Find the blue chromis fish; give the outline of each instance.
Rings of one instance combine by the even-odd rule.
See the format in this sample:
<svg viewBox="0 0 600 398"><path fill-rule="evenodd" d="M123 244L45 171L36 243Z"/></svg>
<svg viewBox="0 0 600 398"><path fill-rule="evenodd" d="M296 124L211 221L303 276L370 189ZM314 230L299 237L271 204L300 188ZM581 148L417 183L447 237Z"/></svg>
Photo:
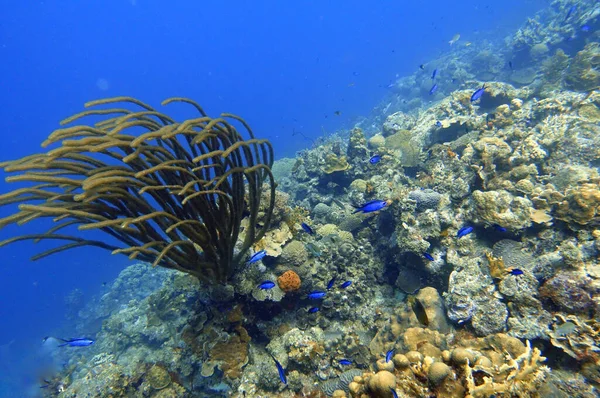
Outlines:
<svg viewBox="0 0 600 398"><path fill-rule="evenodd" d="M441 122L440 121L436 121L435 125L439 128L441 128L443 126Z"/></svg>
<svg viewBox="0 0 600 398"><path fill-rule="evenodd" d="M253 254L247 262L247 265L255 263L259 261L265 257L267 253L266 250L261 250Z"/></svg>
<svg viewBox="0 0 600 398"><path fill-rule="evenodd" d="M264 281L257 287L263 290L267 290L272 289L275 285L275 283L271 281L267 280L265 281Z"/></svg>
<svg viewBox="0 0 600 398"><path fill-rule="evenodd" d="M335 275L333 278L331 278L327 284L327 290L329 290L334 286L336 279Z"/></svg>
<svg viewBox="0 0 600 398"><path fill-rule="evenodd" d="M496 231L504 233L505 232L507 232L507 229L506 228L499 225L498 224L494 224L493 227Z"/></svg>
<svg viewBox="0 0 600 398"><path fill-rule="evenodd" d="M338 362L342 365L347 366L352 364L352 361L348 359L340 359Z"/></svg>
<svg viewBox="0 0 600 398"><path fill-rule="evenodd" d="M429 92L429 96L430 95L434 94L437 90L438 89L438 85L436 84L434 84L431 88Z"/></svg>
<svg viewBox="0 0 600 398"><path fill-rule="evenodd" d="M269 353L269 354L274 361L278 371L279 377L282 383L286 385L287 385L287 378L285 374L285 371L281 365L275 358L272 354Z"/></svg>
<svg viewBox="0 0 600 398"><path fill-rule="evenodd" d="M515 268L510 268L512 269L508 269L507 272L512 275L519 276L519 275L523 275L523 271L521 269Z"/></svg>
<svg viewBox="0 0 600 398"><path fill-rule="evenodd" d="M369 159L369 163L372 164L376 164L380 162L381 160L381 156L376 154Z"/></svg>
<svg viewBox="0 0 600 398"><path fill-rule="evenodd" d="M307 311L312 314L317 312L321 309L318 307L312 307Z"/></svg>
<svg viewBox="0 0 600 398"><path fill-rule="evenodd" d="M343 283L339 286L344 289L349 287L352 283L352 281L347 281Z"/></svg>
<svg viewBox="0 0 600 398"><path fill-rule="evenodd" d="M59 347L67 346L72 347L84 347L92 345L96 342L95 341L91 339L85 338L72 338L70 339L58 339L60 340L64 342L64 343L59 345Z"/></svg>
<svg viewBox="0 0 600 398"><path fill-rule="evenodd" d="M396 351L392 348L393 349L388 350L385 357L386 363L391 361L393 356L394 356L394 351Z"/></svg>
<svg viewBox="0 0 600 398"><path fill-rule="evenodd" d="M437 75L437 70L438 72L437 68L435 69L433 70L435 71L433 71L431 79L434 80Z"/></svg>
<svg viewBox="0 0 600 398"><path fill-rule="evenodd" d="M311 235L314 235L314 231L313 230L309 225L304 222L302 222L301 225L302 229L307 233Z"/></svg>
<svg viewBox="0 0 600 398"><path fill-rule="evenodd" d="M379 200L374 200L366 203L360 206L354 206L356 210L352 214L360 212L365 213L369 213L378 211L382 209L389 204L389 201Z"/></svg>
<svg viewBox="0 0 600 398"><path fill-rule="evenodd" d="M473 102L481 98L485 91L485 84L483 84L483 86L475 91L472 95L470 101Z"/></svg>
<svg viewBox="0 0 600 398"><path fill-rule="evenodd" d="M390 387L390 390L392 394L393 398L398 398L398 396L394 388Z"/></svg>
<svg viewBox="0 0 600 398"><path fill-rule="evenodd" d="M430 253L424 252L423 255L426 259L430 261L434 261L435 260L433 256Z"/></svg>
<svg viewBox="0 0 600 398"><path fill-rule="evenodd" d="M474 228L471 226L467 226L459 229L457 233L457 238L460 238L465 236L473 232Z"/></svg>
<svg viewBox="0 0 600 398"><path fill-rule="evenodd" d="M326 292L325 292L317 290L310 292L307 297L312 300L316 300L324 298L326 294Z"/></svg>
<svg viewBox="0 0 600 398"><path fill-rule="evenodd" d="M577 8L576 4L575 6L574 4L568 11L567 15L566 16L564 21L565 23Z"/></svg>

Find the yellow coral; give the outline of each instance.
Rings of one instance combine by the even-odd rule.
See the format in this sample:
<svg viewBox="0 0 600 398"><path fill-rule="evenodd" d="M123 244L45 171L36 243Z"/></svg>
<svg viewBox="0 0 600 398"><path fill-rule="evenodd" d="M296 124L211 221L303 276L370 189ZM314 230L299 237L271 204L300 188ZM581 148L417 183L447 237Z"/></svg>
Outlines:
<svg viewBox="0 0 600 398"><path fill-rule="evenodd" d="M339 157L332 153L329 153L325 158L325 164L322 169L324 173L329 174L336 172L344 171L350 168L350 166L345 156L339 156Z"/></svg>
<svg viewBox="0 0 600 398"><path fill-rule="evenodd" d="M505 394L509 396L513 396L526 397L538 390L550 370L547 366L540 365L546 359L537 348L531 349L531 344L527 340L525 352L515 358L508 354L506 357L506 363L492 371L488 371L488 376L483 376L483 383L476 383L473 374L474 368L468 363L465 364L465 371L468 394L466 398L486 398L495 394Z"/></svg>

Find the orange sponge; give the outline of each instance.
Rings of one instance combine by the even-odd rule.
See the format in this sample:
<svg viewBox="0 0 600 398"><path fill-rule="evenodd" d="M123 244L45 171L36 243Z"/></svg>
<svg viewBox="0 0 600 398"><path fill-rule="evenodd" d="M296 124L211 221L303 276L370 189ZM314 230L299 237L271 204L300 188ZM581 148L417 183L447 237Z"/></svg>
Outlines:
<svg viewBox="0 0 600 398"><path fill-rule="evenodd" d="M277 281L279 286L282 291L288 292L295 291L299 289L301 285L301 280L298 274L292 270L288 270L278 277Z"/></svg>

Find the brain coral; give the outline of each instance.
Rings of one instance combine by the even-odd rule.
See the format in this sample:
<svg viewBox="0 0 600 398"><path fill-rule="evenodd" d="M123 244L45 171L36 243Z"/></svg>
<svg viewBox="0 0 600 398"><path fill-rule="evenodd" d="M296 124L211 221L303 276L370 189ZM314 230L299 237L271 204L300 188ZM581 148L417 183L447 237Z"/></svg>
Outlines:
<svg viewBox="0 0 600 398"><path fill-rule="evenodd" d="M297 240L293 240L283 248L281 260L287 264L293 266L299 266L303 264L308 258L308 253L303 243Z"/></svg>
<svg viewBox="0 0 600 398"><path fill-rule="evenodd" d="M280 289L286 292L297 291L301 286L301 280L298 274L292 270L288 270L278 277L277 281Z"/></svg>

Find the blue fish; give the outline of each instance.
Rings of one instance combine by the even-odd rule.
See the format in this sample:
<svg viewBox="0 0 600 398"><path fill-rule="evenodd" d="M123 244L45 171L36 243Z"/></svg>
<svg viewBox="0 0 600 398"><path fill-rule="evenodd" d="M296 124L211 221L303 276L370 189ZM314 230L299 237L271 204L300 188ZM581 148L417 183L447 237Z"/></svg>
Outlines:
<svg viewBox="0 0 600 398"><path fill-rule="evenodd" d="M460 238L465 236L473 232L474 228L470 226L466 226L458 230L457 234L457 238Z"/></svg>
<svg viewBox="0 0 600 398"><path fill-rule="evenodd" d="M266 250L262 250L253 254L247 262L247 265L255 263L259 261L265 257L267 253Z"/></svg>
<svg viewBox="0 0 600 398"><path fill-rule="evenodd" d="M282 383L286 385L287 385L287 379L285 373L285 371L281 365L275 358L272 354L269 353L269 354L274 361L278 371L279 377Z"/></svg>
<svg viewBox="0 0 600 398"><path fill-rule="evenodd" d="M483 84L483 86L475 91L472 95L470 101L473 102L481 98L485 91L485 84Z"/></svg>
<svg viewBox="0 0 600 398"><path fill-rule="evenodd" d="M326 294L326 292L316 290L311 292L310 292L307 297L312 300L316 300L324 298Z"/></svg>
<svg viewBox="0 0 600 398"><path fill-rule="evenodd" d="M352 361L348 359L342 359L338 361L341 365L347 366L352 364Z"/></svg>
<svg viewBox="0 0 600 398"><path fill-rule="evenodd" d="M380 162L381 158L381 156L379 155L374 155L369 159L369 163L372 164L376 164Z"/></svg>
<svg viewBox="0 0 600 398"><path fill-rule="evenodd" d="M434 80L437 75L437 69L437 68L433 70L435 71L433 71L431 79Z"/></svg>
<svg viewBox="0 0 600 398"><path fill-rule="evenodd" d="M394 350L393 348L388 351L387 352L385 357L386 363L391 361L394 354Z"/></svg>
<svg viewBox="0 0 600 398"><path fill-rule="evenodd" d="M436 121L435 125L440 128L442 127L442 123L440 121Z"/></svg>
<svg viewBox="0 0 600 398"><path fill-rule="evenodd" d="M500 232L504 233L502 232L507 232L507 229L506 228L499 225L498 224L494 224L493 226L496 231Z"/></svg>
<svg viewBox="0 0 600 398"><path fill-rule="evenodd" d="M331 278L327 285L327 290L330 290L333 286L335 283L336 279L335 275L332 279Z"/></svg>
<svg viewBox="0 0 600 398"><path fill-rule="evenodd" d="M398 398L398 396L394 388L390 387L390 391L392 392L393 398Z"/></svg>
<svg viewBox="0 0 600 398"><path fill-rule="evenodd" d="M64 343L59 345L59 347L67 346L72 347L83 347L92 345L96 342L94 340L86 338L73 338L69 339L58 339L60 340L64 342Z"/></svg>
<svg viewBox="0 0 600 398"><path fill-rule="evenodd" d="M429 95L431 95L435 93L436 90L437 92L438 85L436 84L434 84L431 88L429 92Z"/></svg>
<svg viewBox="0 0 600 398"><path fill-rule="evenodd" d="M352 281L348 281L344 282L344 283L339 286L344 289L349 287L352 283Z"/></svg>
<svg viewBox="0 0 600 398"><path fill-rule="evenodd" d="M307 311L312 314L313 313L315 313L319 311L321 309L318 307L312 307Z"/></svg>
<svg viewBox="0 0 600 398"><path fill-rule="evenodd" d="M574 5L568 10L568 12L565 18L564 22L566 22L572 14L577 8L577 7L578 6Z"/></svg>
<svg viewBox="0 0 600 398"><path fill-rule="evenodd" d="M588 32L592 29L591 28L590 26L586 24L585 26L584 24L581 28L582 31L584 32Z"/></svg>
<svg viewBox="0 0 600 398"><path fill-rule="evenodd" d="M275 283L271 281L267 280L268 281L264 281L257 287L263 290L267 290L272 289L275 285Z"/></svg>
<svg viewBox="0 0 600 398"><path fill-rule="evenodd" d="M366 203L360 206L353 206L358 210L355 210L352 214L360 212L365 213L369 213L378 211L382 209L389 204L387 203L389 202L382 200L374 200Z"/></svg>
<svg viewBox="0 0 600 398"><path fill-rule="evenodd" d="M523 275L523 271L521 269L515 268L511 268L513 269L508 270L508 273L512 275L519 276L519 275Z"/></svg>
<svg viewBox="0 0 600 398"><path fill-rule="evenodd" d="M302 222L301 225L302 229L307 233L311 235L315 234L314 233L313 229L307 224L304 222Z"/></svg>
<svg viewBox="0 0 600 398"><path fill-rule="evenodd" d="M433 256L430 254L426 252L424 252L423 255L426 259L430 261L434 261L435 260Z"/></svg>

